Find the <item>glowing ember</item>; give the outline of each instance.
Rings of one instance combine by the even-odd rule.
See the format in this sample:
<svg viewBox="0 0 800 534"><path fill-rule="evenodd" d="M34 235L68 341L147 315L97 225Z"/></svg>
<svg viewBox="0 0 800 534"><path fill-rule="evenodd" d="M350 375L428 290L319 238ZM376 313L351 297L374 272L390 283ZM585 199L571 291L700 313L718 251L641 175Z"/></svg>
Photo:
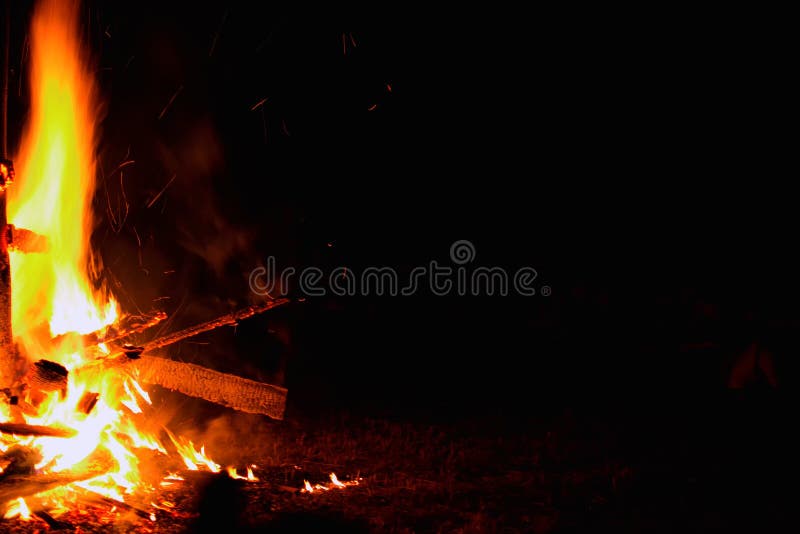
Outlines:
<svg viewBox="0 0 800 534"><path fill-rule="evenodd" d="M150 503L152 507L158 510L166 511L168 512L175 508L175 504L169 501L162 501L160 504L153 502Z"/></svg>

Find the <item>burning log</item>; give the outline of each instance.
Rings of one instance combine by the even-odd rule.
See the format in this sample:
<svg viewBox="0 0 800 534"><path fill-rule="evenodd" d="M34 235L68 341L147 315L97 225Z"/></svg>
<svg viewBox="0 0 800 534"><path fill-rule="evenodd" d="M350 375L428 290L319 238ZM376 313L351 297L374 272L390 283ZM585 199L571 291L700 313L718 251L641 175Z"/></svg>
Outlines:
<svg viewBox="0 0 800 534"><path fill-rule="evenodd" d="M58 473L45 475L12 475L0 480L0 504L19 497L25 497L53 489L57 487L93 478L102 475L105 471L85 471L79 472Z"/></svg>
<svg viewBox="0 0 800 534"><path fill-rule="evenodd" d="M223 326L234 325L239 321L288 303L288 299L283 298L236 311L213 320L156 339L140 347L130 348L75 370L76 373L101 372L108 370L124 370L134 373L139 380L245 412L265 415L277 419L283 419L287 389L278 386L263 383L208 369L198 365L143 355L142 353L164 347L194 336Z"/></svg>
<svg viewBox="0 0 800 534"><path fill-rule="evenodd" d="M167 318L167 314L162 311L156 311L148 314L127 317L122 320L120 325L100 339L95 342L110 343L118 342L132 335L140 333L159 324Z"/></svg>
<svg viewBox="0 0 800 534"><path fill-rule="evenodd" d="M78 411L79 411L85 415L89 415L96 405L99 398L99 394L94 392L87 391L83 394L79 400L77 407Z"/></svg>
<svg viewBox="0 0 800 534"><path fill-rule="evenodd" d="M73 338L81 340L84 346L95 345L102 343L109 344L119 342L130 336L141 333L159 324L167 318L167 314L162 311L155 311L142 315L128 316L122 319L119 324L114 326L107 332L101 335L96 332L84 335L77 334L72 332L59 335L52 339L52 343L57 346L66 340Z"/></svg>
<svg viewBox="0 0 800 534"><path fill-rule="evenodd" d="M22 436L47 437L53 437L70 438L77 435L77 431L73 429L64 427L55 427L32 425L21 423L0 423L0 432Z"/></svg>
<svg viewBox="0 0 800 534"><path fill-rule="evenodd" d="M140 379L147 383L156 384L171 390L175 390L187 395L204 399L243 412L267 415L275 419L283 419L287 390L278 386L262 383L232 375L211 370L197 365L148 356L144 356L133 363Z"/></svg>
<svg viewBox="0 0 800 534"><path fill-rule="evenodd" d="M200 334L220 327L236 325L240 321L288 303L289 299L282 298L270 301L261 305L251 306L222 316L207 322L197 325L154 339L138 349L138 352L150 351L167 346ZM98 337L97 332L80 337L88 344L95 344L104 343L109 344L118 342L132 335L143 332L165 320L167 316L162 310L140 316L133 316L123 320L123 324L103 337ZM76 334L64 334L53 339L54 344L58 344L67 337ZM130 353L130 349L124 349L120 352Z"/></svg>
<svg viewBox="0 0 800 534"><path fill-rule="evenodd" d="M274 385L263 383L208 369L198 365L149 356L142 356L136 359L121 356L102 360L91 365L78 369L74 372L105 372L111 370L126 371L131 373L143 382L153 384L222 405L243 412L267 415L275 419L282 419L284 414L287 389Z"/></svg>

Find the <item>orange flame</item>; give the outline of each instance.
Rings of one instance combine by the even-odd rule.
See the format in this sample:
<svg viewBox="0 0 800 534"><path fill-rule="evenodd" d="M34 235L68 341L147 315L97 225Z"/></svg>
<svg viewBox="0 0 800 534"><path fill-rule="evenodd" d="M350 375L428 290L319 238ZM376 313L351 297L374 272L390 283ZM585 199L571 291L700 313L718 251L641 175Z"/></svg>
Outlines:
<svg viewBox="0 0 800 534"><path fill-rule="evenodd" d="M95 123L99 114L89 62L79 39L78 3L70 0L43 0L35 10L31 27L30 115L17 159L18 181L9 190L9 222L46 237L48 245L46 252L26 254L12 251L12 316L15 338L24 354L56 361L71 369L85 361L79 336L63 336L59 342L52 339L66 333L86 334L101 331L118 318L118 303L94 282L101 264L91 253L90 240L93 222L91 204L95 186ZM37 404L37 415L25 417L28 424L71 427L78 434L70 439L47 437L20 440L14 436L0 435L0 446L23 444L36 449L43 458L36 468L47 473L69 469L101 447L112 455L117 466L102 476L81 483L82 487L118 500L138 486L138 459L128 448L128 443L164 451L157 439L136 431L122 407L141 413L140 400L150 403L147 393L132 379L122 381L115 375L79 379L70 372L66 399L57 392ZM97 395L97 402L87 415L79 408L83 394ZM124 434L126 443L119 441Z"/></svg>
<svg viewBox="0 0 800 534"><path fill-rule="evenodd" d="M246 467L246 476L239 475L238 470L234 467L227 467L226 471L229 477L235 480L244 480L250 482L257 482L260 480L254 474L253 469L255 465Z"/></svg>
<svg viewBox="0 0 800 534"><path fill-rule="evenodd" d="M329 475L330 480L330 484L316 484L312 486L308 480L304 480L304 486L300 491L303 493L313 493L318 490L327 491L334 489L342 489L347 487L359 485L361 478L357 478L353 480L344 482L340 481L335 473L331 472Z"/></svg>
<svg viewBox="0 0 800 534"><path fill-rule="evenodd" d="M89 244L93 222L91 205L95 184L95 123L99 115L94 81L89 71L90 64L78 37L78 3L68 0L47 0L37 6L31 28L30 116L16 160L18 183L9 189L9 222L47 237L48 251L35 254L11 253L13 298L12 319L16 336L29 354L42 354L42 348L49 346L51 336L72 332L86 334L100 330L117 320L117 304L105 291L96 288L92 281L99 269L98 259L92 255ZM49 331L43 331L42 325L49 326ZM56 352L51 358L61 360Z"/></svg>
<svg viewBox="0 0 800 534"><path fill-rule="evenodd" d="M182 437L176 438L169 430L165 429L168 435L175 446L178 452L181 456L188 470L199 471L201 466L212 472L217 473L221 471L221 466L215 462L209 457L206 454L204 445L198 452L191 440L186 439Z"/></svg>
<svg viewBox="0 0 800 534"><path fill-rule="evenodd" d="M18 498L11 502L4 516L5 519L9 519L17 517L25 521L31 520L31 512L27 504L23 498Z"/></svg>

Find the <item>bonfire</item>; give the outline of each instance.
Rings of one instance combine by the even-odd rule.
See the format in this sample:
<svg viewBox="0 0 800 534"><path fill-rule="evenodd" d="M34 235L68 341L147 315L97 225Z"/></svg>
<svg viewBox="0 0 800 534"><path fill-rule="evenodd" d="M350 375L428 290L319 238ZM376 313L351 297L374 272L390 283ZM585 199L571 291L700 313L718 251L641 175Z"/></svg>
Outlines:
<svg viewBox="0 0 800 534"><path fill-rule="evenodd" d="M283 388L148 354L153 351L208 330L228 325L287 303L286 299L267 301L137 346L129 342L134 334L144 334L167 317L163 311L127 315L103 281L103 264L89 246L94 221L91 206L95 188L96 123L98 100L88 57L80 43L77 5L72 2L45 0L36 8L31 27L30 116L17 156L0 164L0 399L0 513L8 518L50 517L60 511L92 502L132 511L152 521L170 504L146 504L159 481L142 475L143 459L162 456L180 459L187 470L213 472L243 480L257 480L253 470L219 466L201 446L165 428L152 428L147 422L150 383L239 410L282 419L287 391ZM160 484L171 484L184 478L173 472L163 472Z"/></svg>

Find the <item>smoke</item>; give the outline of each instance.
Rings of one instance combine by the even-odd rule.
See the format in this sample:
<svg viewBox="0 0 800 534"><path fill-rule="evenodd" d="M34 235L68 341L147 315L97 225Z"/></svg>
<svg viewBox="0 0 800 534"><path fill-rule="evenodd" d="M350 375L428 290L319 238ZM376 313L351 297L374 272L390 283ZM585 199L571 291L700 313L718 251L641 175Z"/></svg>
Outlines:
<svg viewBox="0 0 800 534"><path fill-rule="evenodd" d="M225 165L222 144L211 120L203 119L197 123L185 128L185 133L180 140L170 146L162 145L162 157L166 167L175 170L175 182L172 186L170 199L179 216L176 221L178 244L188 252L204 260L217 277L222 278L230 261L250 250L253 239L253 231L232 223L221 211L219 194L214 182L224 179Z"/></svg>

